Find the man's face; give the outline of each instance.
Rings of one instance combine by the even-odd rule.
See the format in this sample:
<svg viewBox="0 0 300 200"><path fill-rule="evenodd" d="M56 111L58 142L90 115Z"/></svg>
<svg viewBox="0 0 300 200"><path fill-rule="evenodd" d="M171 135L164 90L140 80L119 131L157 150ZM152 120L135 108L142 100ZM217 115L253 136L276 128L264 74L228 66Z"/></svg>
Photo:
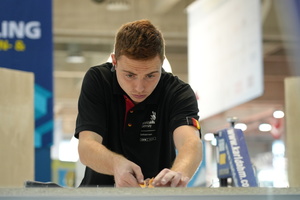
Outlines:
<svg viewBox="0 0 300 200"><path fill-rule="evenodd" d="M160 79L161 74L162 62L158 56L152 59L148 60L138 60L130 59L122 54L117 61L112 53L112 61L115 66L117 78L118 82L121 87L132 100L136 104L137 104L145 100L154 90L158 83Z"/></svg>

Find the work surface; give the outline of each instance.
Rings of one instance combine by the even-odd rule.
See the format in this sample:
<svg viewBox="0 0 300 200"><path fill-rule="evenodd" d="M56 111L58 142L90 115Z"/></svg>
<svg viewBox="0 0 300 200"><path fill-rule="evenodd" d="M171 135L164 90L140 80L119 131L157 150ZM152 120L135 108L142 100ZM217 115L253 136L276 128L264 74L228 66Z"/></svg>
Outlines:
<svg viewBox="0 0 300 200"><path fill-rule="evenodd" d="M237 188L231 187L233 188L71 188L20 188L16 189L8 188L0 188L0 199L41 199L48 199L46 200L59 199L67 200L76 199L88 199L90 200L95 199L100 200L104 199L109 200L135 200L139 199L148 200L152 199L173 200L181 199L186 200L193 199L202 200L222 200L242 200L261 200L265 199L270 200L300 200L300 188Z"/></svg>

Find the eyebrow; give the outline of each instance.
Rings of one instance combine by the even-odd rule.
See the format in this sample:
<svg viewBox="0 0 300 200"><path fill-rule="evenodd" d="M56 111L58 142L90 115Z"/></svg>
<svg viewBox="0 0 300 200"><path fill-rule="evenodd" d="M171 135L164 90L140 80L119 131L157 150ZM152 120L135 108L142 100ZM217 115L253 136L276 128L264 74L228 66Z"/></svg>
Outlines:
<svg viewBox="0 0 300 200"><path fill-rule="evenodd" d="M138 75L134 73L126 70L122 70L123 72L128 73L134 75ZM156 73L159 73L159 71L154 71L147 74L148 75Z"/></svg>

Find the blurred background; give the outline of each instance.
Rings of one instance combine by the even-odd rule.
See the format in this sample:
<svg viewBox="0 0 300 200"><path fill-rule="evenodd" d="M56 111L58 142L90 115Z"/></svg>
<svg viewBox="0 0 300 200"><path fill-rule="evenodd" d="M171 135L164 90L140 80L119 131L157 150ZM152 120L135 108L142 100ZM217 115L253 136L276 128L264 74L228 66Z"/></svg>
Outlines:
<svg viewBox="0 0 300 200"><path fill-rule="evenodd" d="M192 186L210 186L218 182L216 164L217 160L216 145L216 140L211 134L231 126L228 119L233 117L237 118L236 127L243 130L251 160L256 169L260 186L283 187L289 187L287 170L286 147L285 90L284 82L285 78L299 75L295 53L295 48L292 44L296 44L288 25L293 24L286 12L283 0L265 0L253 1L254 12L237 12L240 8L247 10L249 3L244 4L238 1L214 0L205 1L197 0L69 0L52 0L53 28L53 95L54 123L53 144L51 148L52 181L71 187L77 186L82 179L84 167L78 162L77 141L73 137L77 112L77 103L84 74L92 66L106 62L113 51L115 33L123 23L140 19L148 19L162 31L166 42L166 56L172 68L172 73L184 81L191 83L199 99L200 104L200 122L202 129L202 136L205 146L205 161L194 181ZM203 62L218 60L218 56L230 52L228 60L241 56L239 49L230 51L235 44L243 44L242 49L253 49L249 56L254 60L257 65L250 65L244 70L238 67L231 69L225 66L224 61L217 63L218 66L210 77L203 71L214 66L207 65ZM254 95L230 105L222 105L223 98L232 91L237 91L237 96L246 96L240 91L250 94L245 85L245 92L239 81L225 89L225 82L237 76L246 79L249 68L257 69L253 76L253 83L258 76L258 89L254 91ZM216 98L222 108L212 113L202 113L201 101L207 93L197 88L197 84L203 85L211 93L222 93L223 97ZM225 15L220 12L231 4L238 6ZM193 42L191 38L202 38L197 48L191 48ZM198 35L193 34L192 21L200 26ZM203 80L203 76L208 77L210 82L200 82L195 84L194 80L198 79ZM212 43L204 44L208 37L212 42L215 38L219 39L213 47ZM224 52L216 53L221 44ZM199 52L198 61L192 53ZM203 19L194 18L202 13ZM203 9L197 10L196 2ZM205 52L207 57L203 58L201 52ZM231 27L239 22L240 27ZM207 60L210 55L216 59ZM223 83L217 82L223 77ZM212 28L207 24L212 21ZM223 88L223 93L217 90ZM247 64L245 60L239 62ZM211 32L204 33L205 29ZM217 34L210 38L211 34Z"/></svg>

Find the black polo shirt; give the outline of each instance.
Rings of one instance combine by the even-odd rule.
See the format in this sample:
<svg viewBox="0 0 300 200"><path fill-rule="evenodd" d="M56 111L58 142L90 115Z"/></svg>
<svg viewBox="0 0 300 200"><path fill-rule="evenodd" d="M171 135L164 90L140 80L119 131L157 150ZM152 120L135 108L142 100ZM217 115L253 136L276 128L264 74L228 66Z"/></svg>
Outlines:
<svg viewBox="0 0 300 200"><path fill-rule="evenodd" d="M125 122L126 102L124 96L126 93L120 87L116 78L116 73L111 71L112 63L106 63L101 65L90 68L87 72L84 78L78 104L78 114L76 124L75 138L78 138L81 131L87 130L95 132L103 137L103 144L112 151L121 154L128 159L141 167L144 177L147 178L155 177L163 168L170 168L175 158L175 148L173 140L173 131L178 127L182 125L192 125L191 118L198 120L198 107L194 92L189 85L183 82L176 77L169 73L163 72L157 86L151 95L142 102L136 105L127 113ZM113 176L104 175L96 172L86 166L85 176L80 186L114 186L114 181Z"/></svg>

